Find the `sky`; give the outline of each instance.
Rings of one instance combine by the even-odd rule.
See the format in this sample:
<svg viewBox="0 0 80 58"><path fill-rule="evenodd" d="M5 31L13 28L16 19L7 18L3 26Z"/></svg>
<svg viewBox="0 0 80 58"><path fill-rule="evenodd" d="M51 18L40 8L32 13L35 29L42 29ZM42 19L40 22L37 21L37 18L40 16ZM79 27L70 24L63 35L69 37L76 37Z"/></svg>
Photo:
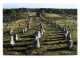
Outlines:
<svg viewBox="0 0 80 58"><path fill-rule="evenodd" d="M24 3L25 4L21 3L4 3L3 6L3 8L6 8L4 9L9 8L7 9L14 8L64 8L62 9L67 8L73 8L73 9L78 7L74 4L56 4L46 3L42 4L44 3L26 3L28 4Z"/></svg>

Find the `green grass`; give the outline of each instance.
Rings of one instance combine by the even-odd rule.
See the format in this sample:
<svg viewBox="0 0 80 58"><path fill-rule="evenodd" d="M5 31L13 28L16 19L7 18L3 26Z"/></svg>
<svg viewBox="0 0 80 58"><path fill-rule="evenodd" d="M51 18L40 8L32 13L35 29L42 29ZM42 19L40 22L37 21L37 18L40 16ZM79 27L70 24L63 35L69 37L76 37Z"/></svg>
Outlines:
<svg viewBox="0 0 80 58"><path fill-rule="evenodd" d="M77 42L77 27L76 24L73 24L73 20L71 18L66 18L67 16L66 17L63 17L56 14L48 14L48 13L46 13L46 16L50 18L51 17L51 21L53 21L54 22L54 20L55 20L57 24L63 27L65 24L67 26L69 25L70 31L71 31L72 39L74 42ZM43 42L41 42L41 45L42 47L40 49L35 49L33 50L35 52L35 51L45 51L46 52L45 55L73 55L77 53L76 51L77 48L76 47L77 45L74 46L75 47L75 49L74 48L72 50L64 49L63 50L56 50L56 51L47 51L47 47L48 47L48 45L46 45L46 48L45 45L42 44L45 43L44 41ZM9 22L8 24L9 26L8 27L13 27L14 29L16 29L17 32L17 31L20 38L21 36L28 36L28 35L32 35L35 32L36 29L38 29L38 27L36 27L40 23L36 20L36 17L35 18L33 18L32 26L31 29L29 31L23 34L22 33L21 34L18 31L19 28L18 28L18 23L15 22L21 21L20 22L24 22L25 21L25 19L20 19L21 20L13 21L13 22ZM60 30L56 28L55 26L50 26L50 25L48 25L48 23L45 23L46 22L46 20L50 20L48 18L45 20L45 22L41 22L44 23L45 26L47 27L45 29L46 29L45 36L42 39L44 39L45 40L47 38L50 39L50 36L47 36L47 35L52 34L51 38L53 36L54 33L54 37L57 37L57 35L55 36L55 33ZM22 40L24 41L22 43L18 41L18 43L15 44L20 45L21 44L21 45L28 44L28 43L31 43L31 41L28 41L28 42L26 41L24 42L25 39L29 39L29 38L23 37ZM9 42L8 43L10 42L10 35L5 35L3 33L4 37L3 37L3 41L7 41L8 40ZM54 45L52 46L51 44L50 47L59 47L58 45ZM54 42L53 40L52 42L47 42L47 44L50 44L50 43L55 43L55 42L58 42L56 41ZM19 49L17 46L15 49ZM8 29L5 29L3 31L4 32L5 30L8 30ZM33 13L32 15L35 15L35 13ZM62 17L63 19L58 19ZM56 17L56 19L53 18ZM6 44L5 42L3 43L4 44L4 43ZM23 23L24 25L25 23ZM64 46L63 44L62 46ZM7 50L6 48L5 50ZM55 38L58 39L58 38ZM33 28L35 28L33 29ZM3 26L4 27L4 26ZM49 37L49 38L48 37ZM52 38L53 39L53 38ZM20 40L21 41L21 40ZM24 49L25 49L25 48Z"/></svg>

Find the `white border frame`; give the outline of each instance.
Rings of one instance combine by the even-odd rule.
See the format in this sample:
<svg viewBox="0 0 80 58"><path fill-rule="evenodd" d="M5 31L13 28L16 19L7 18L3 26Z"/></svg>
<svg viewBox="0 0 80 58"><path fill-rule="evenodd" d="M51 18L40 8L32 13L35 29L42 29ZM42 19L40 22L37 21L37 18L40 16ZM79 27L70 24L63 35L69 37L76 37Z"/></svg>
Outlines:
<svg viewBox="0 0 80 58"><path fill-rule="evenodd" d="M2 44L3 40L3 22L2 24L3 20L3 13L2 15L3 10L2 10L3 8L3 4L6 3L26 3L26 4L30 3L35 4L36 3L47 4L51 4L62 5L60 4L65 5L75 5L78 10L78 18L77 23L78 21L77 29L78 27L77 34L78 38L77 36L78 42L78 55L73 56L73 55L71 56L66 56L67 57L65 58L70 57L74 56L72 57L75 58L76 56L79 57L80 53L80 43L79 45L80 41L80 38L79 40L80 37L79 38L80 35L80 6L79 2L80 2L79 0L66 0L68 1L62 0L33 0L35 1L31 0L2 0L0 3L0 56L3 57L3 48L2 50L3 46L3 42ZM54 56L51 56L49 56L50 57L51 57L55 56L54 57L59 58L57 57L61 58L60 57L62 58L62 56L56 56L52 55ZM18 56L21 58L25 57L26 56L21 57L23 56ZM63 58L65 57L65 55L64 54ZM47 57L46 55L46 58L48 58L48 55ZM6 57L5 55L4 57ZM31 57L33 57L32 55ZM42 57L41 55L40 57ZM45 3L45 1L46 1L46 2ZM16 56L15 55L15 57L16 57ZM13 57L12 56L12 58L13 58ZM34 56L34 58L35 58L35 57ZM37 58L37 57L36 56L36 58Z"/></svg>

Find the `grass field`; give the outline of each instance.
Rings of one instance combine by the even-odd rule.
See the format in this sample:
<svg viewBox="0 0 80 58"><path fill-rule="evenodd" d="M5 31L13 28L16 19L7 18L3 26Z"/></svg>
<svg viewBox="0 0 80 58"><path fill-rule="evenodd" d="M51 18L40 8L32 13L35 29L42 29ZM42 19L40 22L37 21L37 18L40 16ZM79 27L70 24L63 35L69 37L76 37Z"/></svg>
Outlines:
<svg viewBox="0 0 80 58"><path fill-rule="evenodd" d="M73 18L71 18L67 16L63 16L59 14L51 13L52 14L48 13L45 13L45 17L44 21L41 22L44 24L46 32L45 31L43 38L42 36L40 43L41 41L41 48L37 49L35 48L34 50L32 47L32 39L34 39L29 36L32 35L36 30L37 28L38 30L38 26L37 26L40 22L40 20L36 16L35 14L36 12L32 13L29 14L33 14L32 18L32 22L31 27L29 31L23 34L24 33L19 33L20 30L21 32L21 29L20 28L25 27L24 25L26 24L26 20L29 18L25 19L18 19L18 20L6 23L7 24L8 24L7 26L3 26L3 32L6 33L2 35L4 36L3 39L3 49L4 55L76 55L77 53L77 26L76 22L77 24L77 18L74 22ZM69 26L71 32L73 43L74 41L73 48L71 49L66 48L66 43L65 39L64 39L62 34L60 35L59 36L60 31L59 33L60 30L57 25L61 26L61 27L65 26ZM5 31L9 31L9 28L13 28L12 29L16 30L17 34L18 33L19 38L20 39L16 41L16 45L13 49L10 45L10 35ZM22 26L20 27L19 26L18 24L22 24ZM53 22L52 24L48 23L50 22L48 21ZM22 16L21 13L20 15Z"/></svg>

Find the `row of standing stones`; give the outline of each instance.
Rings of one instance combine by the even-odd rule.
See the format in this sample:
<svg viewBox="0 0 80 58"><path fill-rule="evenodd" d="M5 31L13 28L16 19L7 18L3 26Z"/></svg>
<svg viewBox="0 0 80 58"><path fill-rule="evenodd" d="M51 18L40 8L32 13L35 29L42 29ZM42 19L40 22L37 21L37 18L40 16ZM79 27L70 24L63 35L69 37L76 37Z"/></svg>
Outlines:
<svg viewBox="0 0 80 58"><path fill-rule="evenodd" d="M43 26L41 25L43 24L38 25L41 26L39 30L38 30L33 34L32 47L33 48L40 48L42 46L40 44L42 43L40 41L41 39L45 33L46 32ZM64 33L63 36L64 34L64 38L66 41L67 46L70 50L73 46L73 42L71 38L71 34L69 29L66 27L64 27L62 32ZM10 34L11 40L10 41L10 45L14 48L16 44L16 41L20 40L19 39L18 35L15 31L11 30L10 29ZM26 27L22 29L22 32L25 33L30 30L27 29L30 29ZM30 22L32 19L31 17L31 19Z"/></svg>

